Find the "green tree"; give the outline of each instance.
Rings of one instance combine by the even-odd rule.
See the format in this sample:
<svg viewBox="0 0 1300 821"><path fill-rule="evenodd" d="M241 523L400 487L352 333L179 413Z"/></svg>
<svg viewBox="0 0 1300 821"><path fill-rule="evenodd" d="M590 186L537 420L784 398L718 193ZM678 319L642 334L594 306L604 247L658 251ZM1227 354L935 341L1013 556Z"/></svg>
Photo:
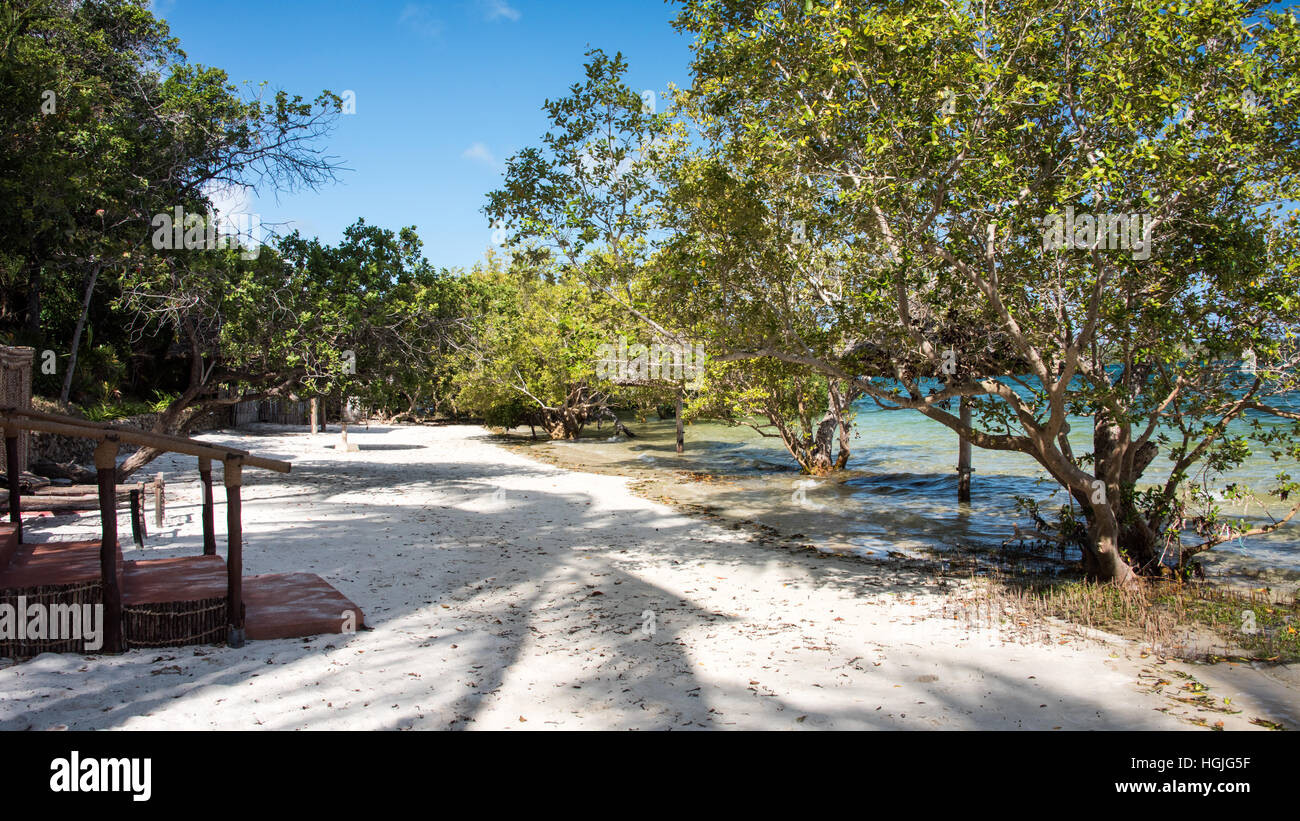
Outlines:
<svg viewBox="0 0 1300 821"><path fill-rule="evenodd" d="M845 392L846 384L806 367L788 364L770 357L714 362L707 369L703 387L689 409L688 419L706 418L719 420L734 426L747 426L763 436L777 438L806 474L825 475L845 468L851 453L850 442L853 415L851 405L854 394Z"/></svg>
<svg viewBox="0 0 1300 821"><path fill-rule="evenodd" d="M1 153L0 248L4 248L4 317L15 338L68 352L60 393L68 401L98 292L101 304L114 303L125 309L103 316L96 338L127 346L120 328L150 324L163 302L184 303L186 285L195 279L186 266L206 261L191 249L155 254L153 218L179 207L194 215L209 211L214 188L233 185L280 189L315 186L334 178L335 162L318 146L342 106L338 97L326 91L311 103L283 92L240 91L220 69L189 64L164 23L152 17L142 0L100 0L84 3L56 3L43 0L6 0L0 7L0 38L3 42L0 82L5 102L0 109L0 140L9 142ZM185 351L196 349L183 321L160 325L177 331ZM184 415L184 403L163 414L166 427ZM45 295L54 295L58 312L43 309ZM158 289L171 286L182 289L168 294ZM191 373L203 364L190 362Z"/></svg>
<svg viewBox="0 0 1300 821"><path fill-rule="evenodd" d="M1300 33L1293 15L1261 11L1263 4L1210 0L1176 5L1121 1L997 3L685 2L677 25L696 35L693 103L715 121L721 151L745 154L744 166L767 161L808 181L824 236L850 250L833 308L851 343L829 352L792 326L753 345L739 329L731 353L813 367L887 404L917 411L984 447L1027 453L1068 490L1086 514L1085 567L1096 577L1123 583L1158 569L1166 552L1193 554L1221 539L1273 530L1297 512L1253 528L1223 521L1204 493L1204 482L1240 463L1254 446L1292 463L1297 457L1295 416L1272 402L1296 387L1297 276L1295 219L1278 219L1270 209L1296 198ZM774 303L788 295L733 269L732 300ZM1093 419L1092 451L1075 454L1067 437L1072 412ZM958 395L976 402L976 421L969 426L943 406ZM1065 243L1054 242L1057 220L1077 213L1094 219L1070 224ZM1283 469L1271 491L1284 500L1297 486ZM703 268L693 287L710 289L715 269ZM1248 349L1255 367L1243 381L1239 363ZM926 390L922 378L944 376L942 390ZM1145 475L1163 452L1163 478ZM1196 530L1206 538L1182 544Z"/></svg>
<svg viewBox="0 0 1300 821"><path fill-rule="evenodd" d="M502 188L490 193L484 213L507 238L510 252L527 268L553 268L563 288L582 286L592 291L591 304L617 308L624 320L607 323L608 336L596 344L610 344L620 336L638 336L633 327L661 342L670 342L688 350L693 346L685 335L656 321L639 284L662 230L657 210L660 193L658 172L672 127L670 116L660 111L653 95L631 88L625 80L628 66L621 54L610 56L595 48L587 53L583 81L573 84L566 96L543 103L551 126L538 146L526 148L509 159ZM593 412L608 416L611 394L585 377L575 382L563 401L574 406L558 414L569 421L557 427L547 420L542 423L552 434L572 438ZM682 386L663 379L639 386L666 399L675 396ZM594 376L594 361L585 365L588 376ZM551 408L554 397L542 403Z"/></svg>
<svg viewBox="0 0 1300 821"><path fill-rule="evenodd" d="M482 310L475 313L468 343L462 348L457 377L459 407L481 413L490 426L508 428L524 424L541 428L553 439L576 439L588 423L607 418L618 424L610 407L614 400L614 386L597 373L598 349L610 339L613 322L611 302L589 288L572 273L553 273L518 260L507 269L494 257L471 274L471 287L479 297Z"/></svg>

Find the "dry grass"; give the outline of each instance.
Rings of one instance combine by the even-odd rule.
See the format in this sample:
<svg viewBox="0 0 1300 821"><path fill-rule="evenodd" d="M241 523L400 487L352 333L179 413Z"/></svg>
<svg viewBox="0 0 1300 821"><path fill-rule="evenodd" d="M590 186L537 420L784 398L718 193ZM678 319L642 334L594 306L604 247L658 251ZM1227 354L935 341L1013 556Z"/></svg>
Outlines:
<svg viewBox="0 0 1300 821"><path fill-rule="evenodd" d="M1019 622L1058 620L1077 627L1114 633L1139 641L1156 652L1189 659L1206 660L1230 659L1288 663L1300 660L1300 603L1295 596L1279 597L1264 589L1242 592L1218 589L1204 584L1149 580L1140 587L1122 588L1075 579L1066 580L996 574L979 579L977 610L984 607L989 615L1014 613Z"/></svg>

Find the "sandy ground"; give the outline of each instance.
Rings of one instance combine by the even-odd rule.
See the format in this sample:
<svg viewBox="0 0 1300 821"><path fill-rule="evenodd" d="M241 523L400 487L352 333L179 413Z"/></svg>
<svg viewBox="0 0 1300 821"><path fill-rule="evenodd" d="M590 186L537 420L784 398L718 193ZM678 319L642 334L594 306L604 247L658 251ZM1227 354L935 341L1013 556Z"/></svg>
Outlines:
<svg viewBox="0 0 1300 821"><path fill-rule="evenodd" d="M0 729L548 729L875 729L1195 729L1198 725L1253 729L1254 718L1300 727L1300 680L1295 669L1165 662L1132 642L989 617L965 609L962 586L892 563L825 557L761 543L745 532L684 515L631 493L626 479L556 469L497 446L476 427L372 427L351 432L360 453L335 452L336 434L313 437L270 427L254 432L206 437L295 462L290 476L245 471L245 573L305 570L318 573L361 606L372 629L351 635L172 650L137 650L118 656L44 655L19 665L0 662ZM125 516L119 522L128 559L202 553L195 460L172 455L147 468L168 473L167 525L135 551ZM39 520L28 525L31 540L94 536L97 515Z"/></svg>

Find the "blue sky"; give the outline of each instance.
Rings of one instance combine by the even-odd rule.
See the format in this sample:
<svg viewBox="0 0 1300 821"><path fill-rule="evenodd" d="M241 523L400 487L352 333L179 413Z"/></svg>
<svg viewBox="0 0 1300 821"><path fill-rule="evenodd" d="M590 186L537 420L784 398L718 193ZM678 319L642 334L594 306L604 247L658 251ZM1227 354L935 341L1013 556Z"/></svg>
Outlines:
<svg viewBox="0 0 1300 821"><path fill-rule="evenodd" d="M167 21L191 62L220 67L237 83L262 83L311 98L324 89L355 92L356 114L341 117L326 146L348 169L337 184L314 191L278 195L268 191L244 201L232 194L223 210L256 212L264 223L287 223L333 244L358 217L390 229L415 224L433 265L467 267L483 257L492 232L480 210L487 192L498 186L506 157L537 141L547 128L542 101L562 96L582 75L583 54L592 46L623 53L630 63L628 83L638 90L655 90L661 100L668 83L688 84L689 41L670 26L676 7L661 0L432 0L425 2L343 2L335 0L230 0L217 4L195 0L153 0L153 11Z"/></svg>

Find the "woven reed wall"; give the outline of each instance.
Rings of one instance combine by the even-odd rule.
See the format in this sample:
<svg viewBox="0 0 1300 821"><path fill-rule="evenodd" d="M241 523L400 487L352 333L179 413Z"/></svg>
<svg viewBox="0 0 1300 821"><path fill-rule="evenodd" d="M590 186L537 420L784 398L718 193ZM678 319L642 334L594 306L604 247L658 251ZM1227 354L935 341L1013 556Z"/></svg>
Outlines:
<svg viewBox="0 0 1300 821"><path fill-rule="evenodd" d="M0 590L0 603L17 608L19 596L24 597L26 605L39 604L48 607L52 605L98 605L103 603L102 583L98 580L74 585L51 585L20 589L10 588ZM46 652L69 653L85 653L85 639L0 639L0 657L15 658L29 658ZM19 614L19 618L25 618L25 614Z"/></svg>
<svg viewBox="0 0 1300 821"><path fill-rule="evenodd" d="M123 607L123 639L127 649L142 647L173 647L189 645L222 643L227 639L227 622L228 602L225 597L204 600L145 604Z"/></svg>

